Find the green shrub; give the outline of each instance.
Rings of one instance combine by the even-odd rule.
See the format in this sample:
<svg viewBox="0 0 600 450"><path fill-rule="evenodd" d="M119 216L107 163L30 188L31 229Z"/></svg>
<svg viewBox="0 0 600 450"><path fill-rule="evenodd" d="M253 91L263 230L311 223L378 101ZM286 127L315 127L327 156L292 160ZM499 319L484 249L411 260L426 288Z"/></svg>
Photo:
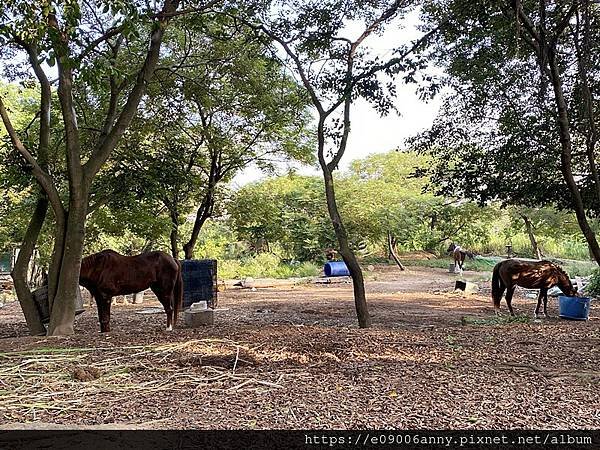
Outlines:
<svg viewBox="0 0 600 450"><path fill-rule="evenodd" d="M467 258L464 263L464 269L474 271L491 271L498 260L484 257L476 257L472 260ZM417 266L433 268L440 268L447 269L449 265L454 263L453 258L445 257L443 258L439 258L427 260L417 260L404 262L408 266Z"/></svg>
<svg viewBox="0 0 600 450"><path fill-rule="evenodd" d="M220 260L218 268L219 278L226 279L237 279L246 277L261 278L280 278L305 277L316 276L320 273L321 267L311 262L296 263L296 264L285 263L276 255L269 253L264 253L254 256L236 260Z"/></svg>
<svg viewBox="0 0 600 450"><path fill-rule="evenodd" d="M596 263L592 261L571 261L573 262L568 262L562 265L563 268L569 275L571 277L579 276L584 277L593 275L594 273L598 271L598 267Z"/></svg>
<svg viewBox="0 0 600 450"><path fill-rule="evenodd" d="M591 275L589 283L586 287L586 292L585 290L586 295L595 296L600 296L600 268L596 268Z"/></svg>

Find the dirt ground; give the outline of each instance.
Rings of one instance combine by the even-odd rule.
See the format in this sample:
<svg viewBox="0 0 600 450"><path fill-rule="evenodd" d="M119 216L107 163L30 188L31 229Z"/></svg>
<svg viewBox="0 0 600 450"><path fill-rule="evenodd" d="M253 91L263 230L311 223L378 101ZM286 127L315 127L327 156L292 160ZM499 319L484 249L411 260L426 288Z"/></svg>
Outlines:
<svg viewBox="0 0 600 450"><path fill-rule="evenodd" d="M521 316L513 321L494 318L489 292L489 274L465 272L466 279L479 283L480 293L467 295L452 292L457 276L440 269L412 268L403 273L392 267L378 267L367 275L367 289L373 327L358 330L350 283L319 284L256 280L256 291L230 287L220 294L214 325L195 329L179 327L172 332L165 332L165 314L140 314L139 310L160 305L148 295L143 305L113 305L112 332L100 335L94 306L76 319L76 335L58 338L29 337L17 303L9 303L0 309L0 424L9 429L18 423L84 425L132 428L284 428L304 429L393 428L475 429L518 428L563 429L600 427L600 324L598 307L593 303L589 322L559 320L556 298L549 301L550 319L535 321L531 317L536 301L518 294L514 305Z"/></svg>

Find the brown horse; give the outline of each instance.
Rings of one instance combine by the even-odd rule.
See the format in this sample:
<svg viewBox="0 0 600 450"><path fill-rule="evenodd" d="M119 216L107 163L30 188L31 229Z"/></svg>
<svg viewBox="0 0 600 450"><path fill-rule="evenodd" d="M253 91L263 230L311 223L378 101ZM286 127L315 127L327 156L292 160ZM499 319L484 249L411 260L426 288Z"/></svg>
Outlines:
<svg viewBox="0 0 600 450"><path fill-rule="evenodd" d="M570 296L575 296L578 291L574 288L568 275L561 267L545 260L532 262L513 259L509 259L497 263L493 270L492 283L492 297L496 313L499 313L500 302L505 289L506 289L506 302L511 315L514 316L513 309L511 303L514 292L517 285L522 287L540 290L534 316L537 318L543 298L544 315L548 318L547 309L547 292L551 287L558 286L565 295Z"/></svg>
<svg viewBox="0 0 600 450"><path fill-rule="evenodd" d="M159 251L150 252L135 256L124 256L112 250L105 250L82 259L79 284L88 289L96 301L100 323L101 332L110 331L110 314L111 300L113 296L137 293L149 288L153 291L163 306L167 315L167 330L171 331L177 320L178 310L182 308L183 294L183 287L181 269L181 264L175 259L166 253Z"/></svg>
<svg viewBox="0 0 600 450"><path fill-rule="evenodd" d="M327 261L334 261L337 257L338 253L335 249L331 248L328 248L324 251Z"/></svg>
<svg viewBox="0 0 600 450"><path fill-rule="evenodd" d="M474 254L471 252L465 250L458 246L453 242L452 242L447 249L447 253L452 253L454 261L455 268L458 266L461 273L462 273L465 260L467 256L471 259L474 259Z"/></svg>

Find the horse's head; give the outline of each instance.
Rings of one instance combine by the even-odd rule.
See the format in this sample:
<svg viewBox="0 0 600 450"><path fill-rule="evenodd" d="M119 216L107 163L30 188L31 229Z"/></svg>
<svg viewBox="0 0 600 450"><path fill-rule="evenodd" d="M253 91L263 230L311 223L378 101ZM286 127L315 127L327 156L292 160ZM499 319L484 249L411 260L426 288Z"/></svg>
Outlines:
<svg viewBox="0 0 600 450"><path fill-rule="evenodd" d="M567 296L573 297L577 295L577 286L573 286L570 278L566 272L559 266L555 266L557 269L559 283L558 284L562 292Z"/></svg>
<svg viewBox="0 0 600 450"><path fill-rule="evenodd" d="M568 292L563 291L564 294L568 296L573 297L577 296L577 291L578 291L577 287L570 284L570 286L566 288L566 291Z"/></svg>
<svg viewBox="0 0 600 450"><path fill-rule="evenodd" d="M456 246L454 242L451 242L446 252L449 253L455 250Z"/></svg>

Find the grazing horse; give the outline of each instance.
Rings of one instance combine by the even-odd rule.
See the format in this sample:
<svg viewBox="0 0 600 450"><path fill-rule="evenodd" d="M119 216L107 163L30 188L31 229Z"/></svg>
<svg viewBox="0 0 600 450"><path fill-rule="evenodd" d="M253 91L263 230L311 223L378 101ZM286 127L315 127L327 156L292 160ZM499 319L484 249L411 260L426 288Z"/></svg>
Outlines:
<svg viewBox="0 0 600 450"><path fill-rule="evenodd" d="M178 310L182 308L183 294L183 286L181 270L181 263L166 253L159 251L150 252L135 256L124 256L112 250L105 250L82 259L79 284L88 289L96 301L100 323L101 332L110 332L110 314L111 300L113 296L137 293L149 288L153 291L163 306L167 315L167 330L171 331L177 320Z"/></svg>
<svg viewBox="0 0 600 450"><path fill-rule="evenodd" d="M467 256L471 259L474 259L474 254L471 252L465 250L458 246L453 242L452 242L447 249L447 253L452 253L454 261L454 265L459 267L461 274L462 272L465 259Z"/></svg>
<svg viewBox="0 0 600 450"><path fill-rule="evenodd" d="M551 287L558 286L566 296L575 296L577 292L566 272L557 265L545 260L532 262L513 259L509 259L497 263L493 270L492 283L492 297L496 314L499 314L499 309L502 296L506 288L506 302L511 315L515 316L511 303L516 286L540 290L534 316L537 318L541 304L543 298L544 315L548 318L547 309L547 292Z"/></svg>

